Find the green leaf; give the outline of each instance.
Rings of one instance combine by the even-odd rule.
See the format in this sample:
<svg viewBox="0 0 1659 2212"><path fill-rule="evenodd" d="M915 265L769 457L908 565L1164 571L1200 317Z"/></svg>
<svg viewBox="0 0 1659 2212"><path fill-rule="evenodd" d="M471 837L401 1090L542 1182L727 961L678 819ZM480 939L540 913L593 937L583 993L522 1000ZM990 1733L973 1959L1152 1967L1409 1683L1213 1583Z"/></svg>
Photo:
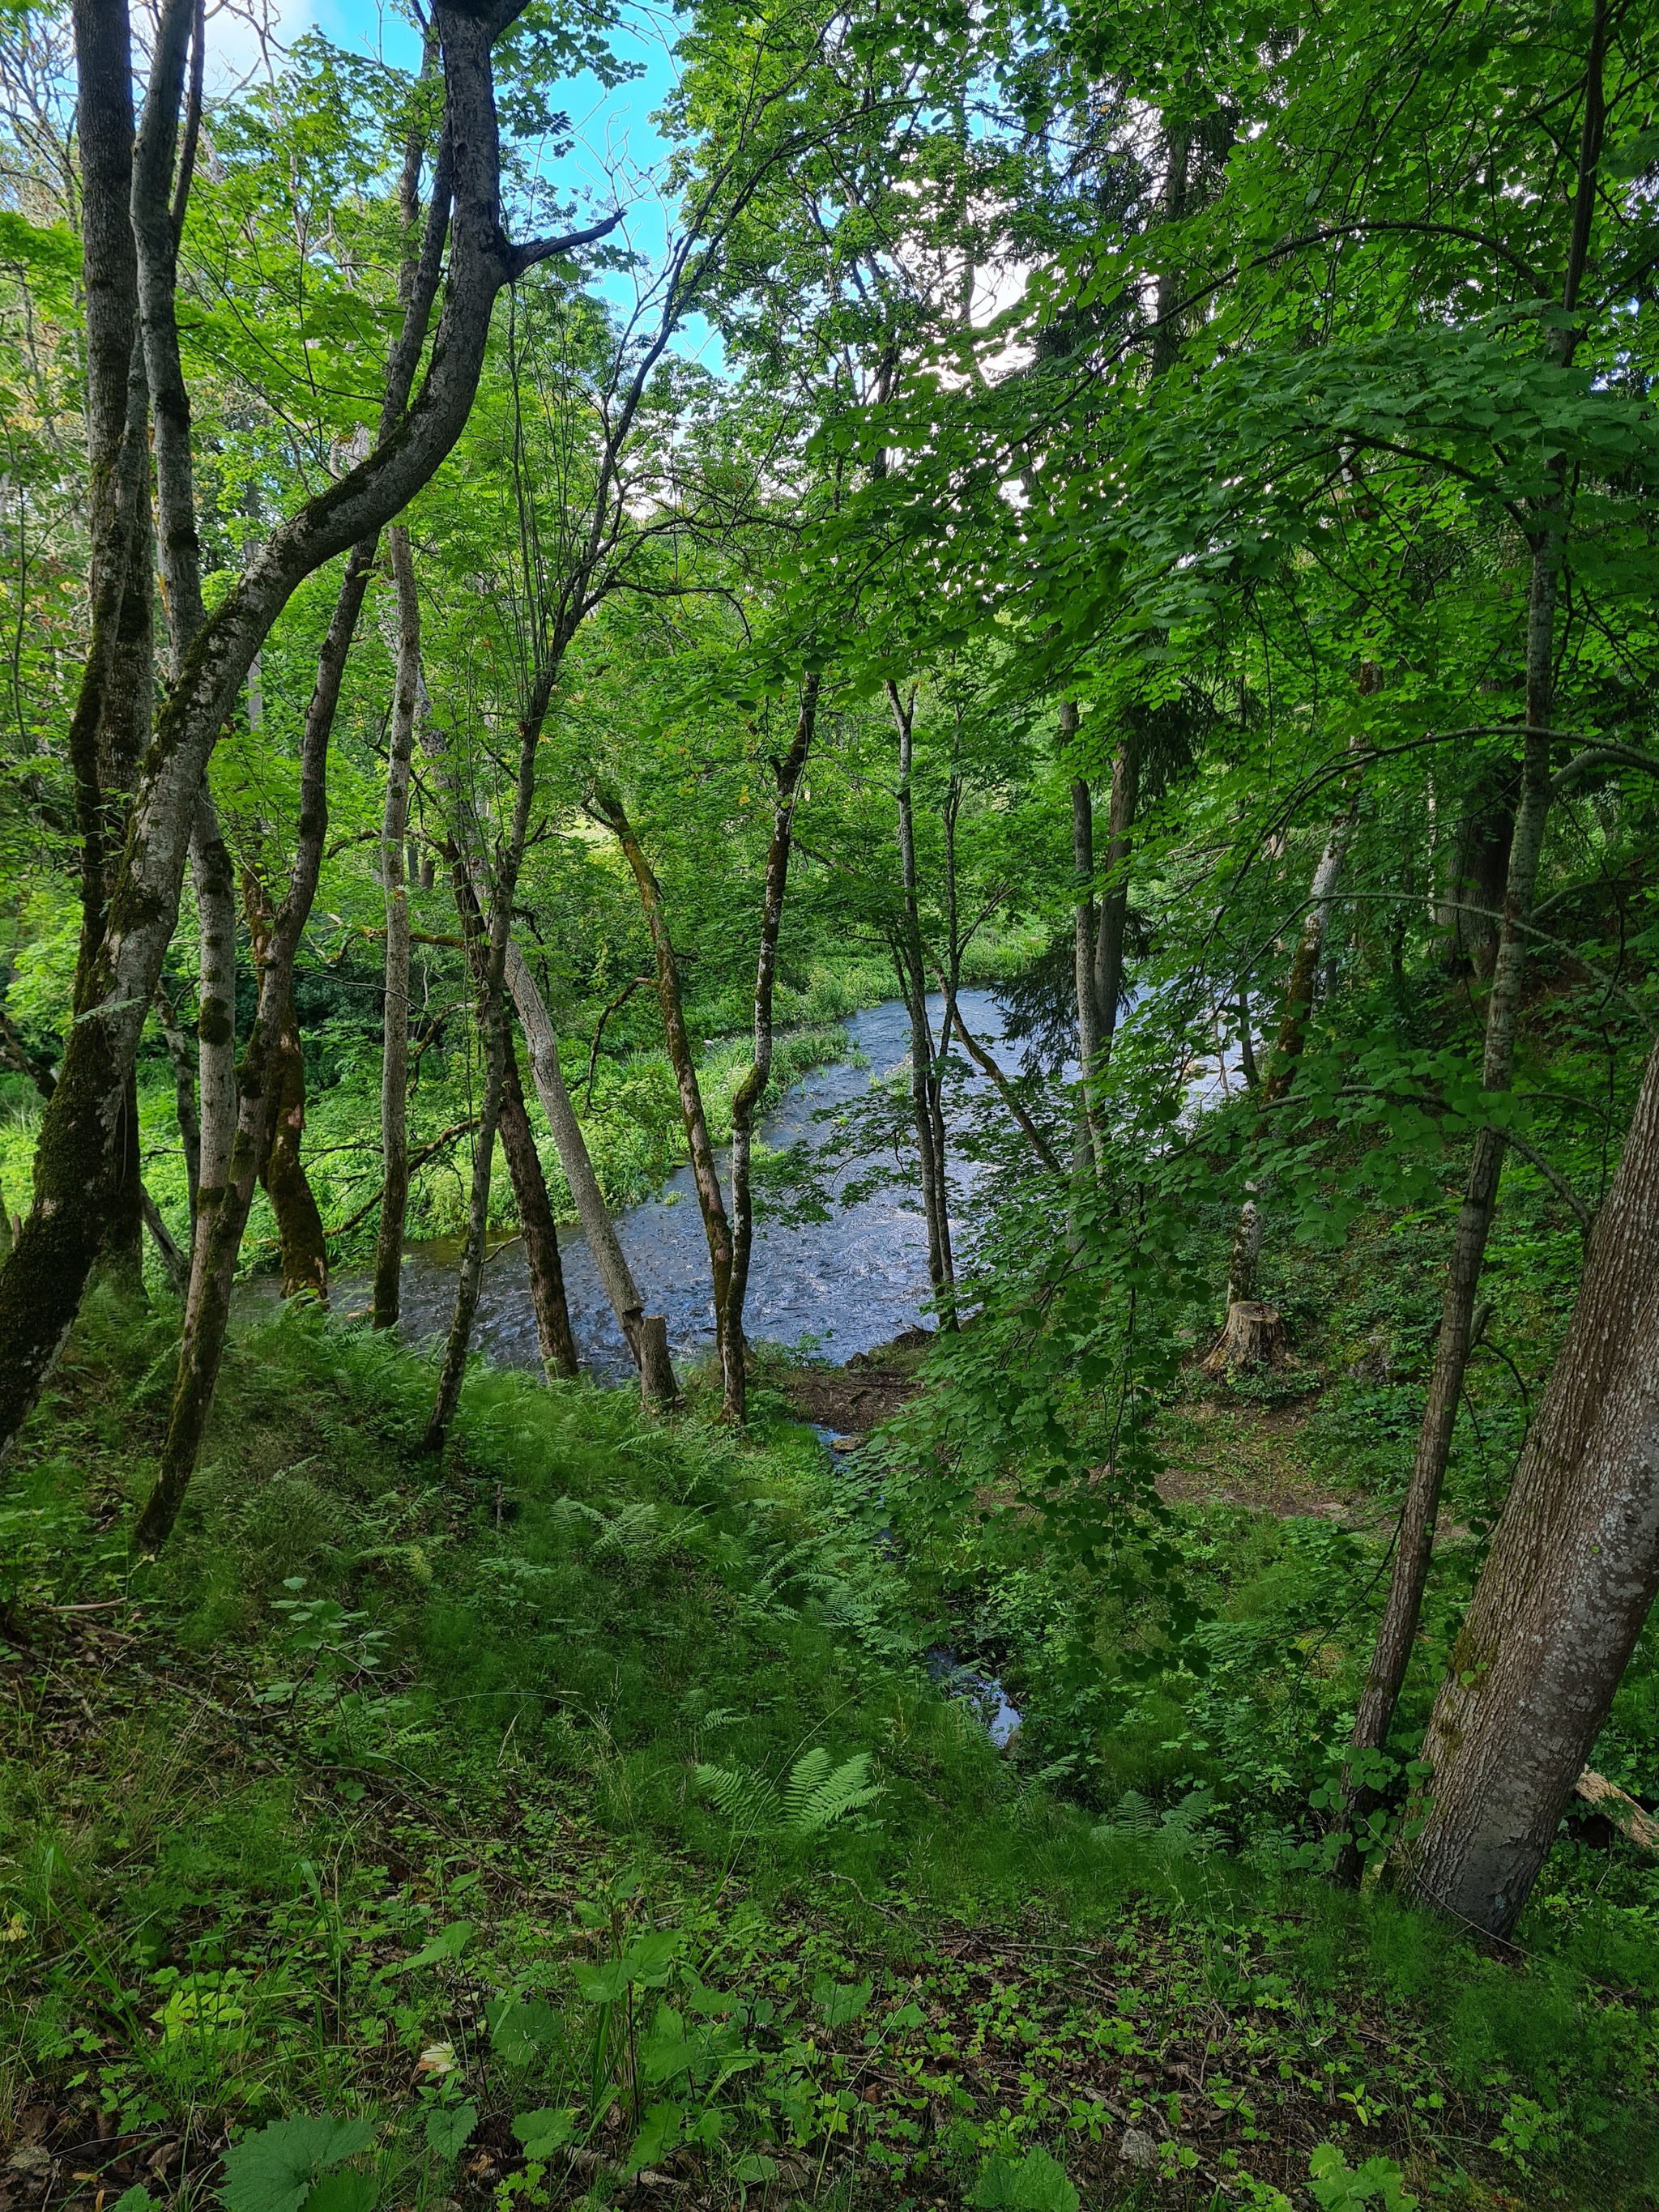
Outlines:
<svg viewBox="0 0 1659 2212"><path fill-rule="evenodd" d="M475 1931L474 1923L460 1920L450 1923L393 1971L404 1973L452 1960L460 1956L470 1942Z"/></svg>
<svg viewBox="0 0 1659 2212"><path fill-rule="evenodd" d="M775 2179L780 2171L776 2161L762 2153L751 2153L741 2159L732 2169L733 2178L741 2184L763 2184Z"/></svg>
<svg viewBox="0 0 1659 2212"><path fill-rule="evenodd" d="M1040 2148L1029 2150L1017 2162L995 2154L988 2161L966 2203L986 2212L1077 2212L1080 2201L1078 2191L1053 2156Z"/></svg>
<svg viewBox="0 0 1659 2212"><path fill-rule="evenodd" d="M276 2120L228 2150L219 2193L230 2212L298 2212L321 2171L372 2148L374 2132L366 2121L320 2116Z"/></svg>
<svg viewBox="0 0 1659 2212"><path fill-rule="evenodd" d="M577 2114L574 2107L541 2109L514 2118L511 2130L524 2148L527 2158L544 2160L572 2140L576 2130Z"/></svg>
<svg viewBox="0 0 1659 2212"><path fill-rule="evenodd" d="M455 2160L477 2125L479 2116L477 2106L471 2102L451 2107L433 2105L428 2110L425 2121L425 2136L428 2147L440 2160L447 2163Z"/></svg>
<svg viewBox="0 0 1659 2212"><path fill-rule="evenodd" d="M873 1991L873 1983L869 1978L853 1984L841 1985L827 1974L815 1976L811 2001L830 2028L834 2029L855 2021L867 2007Z"/></svg>
<svg viewBox="0 0 1659 2212"><path fill-rule="evenodd" d="M624 2172L631 2175L654 2163L673 2148L681 2136L685 2116L683 2106L674 2103L664 2102L649 2106L625 2164Z"/></svg>
<svg viewBox="0 0 1659 2212"><path fill-rule="evenodd" d="M520 2001L508 1999L486 2008L485 2016L494 2051L509 2065L520 2069L530 2067L540 2057L556 2048L563 2035L562 2021L557 2010L539 2000Z"/></svg>
<svg viewBox="0 0 1659 2212"><path fill-rule="evenodd" d="M314 2183L305 2198L306 2212L374 2212L380 2193L380 2178L374 2171L347 2167L325 2174Z"/></svg>

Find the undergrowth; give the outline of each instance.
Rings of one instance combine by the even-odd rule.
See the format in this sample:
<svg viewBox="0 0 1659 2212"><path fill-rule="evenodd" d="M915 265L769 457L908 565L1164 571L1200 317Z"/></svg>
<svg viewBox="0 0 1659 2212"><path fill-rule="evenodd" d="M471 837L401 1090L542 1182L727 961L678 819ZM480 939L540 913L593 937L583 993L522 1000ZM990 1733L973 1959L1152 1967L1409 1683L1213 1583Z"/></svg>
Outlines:
<svg viewBox="0 0 1659 2212"><path fill-rule="evenodd" d="M999 1756L968 1704L939 1695L923 1664L936 1628L916 1607L873 1492L833 1481L821 1447L764 1388L747 1442L689 1419L651 1425L623 1395L476 1369L447 1458L418 1455L431 1371L395 1343L289 1311L234 1340L202 1468L175 1542L158 1564L133 1560L125 1531L149 1479L171 1380L175 1317L125 1313L94 1297L15 1462L3 1559L10 1734L0 1806L4 2128L15 2203L226 2203L233 2212L369 2212L372 2206L615 2203L654 2191L690 2205L1044 2205L1643 2204L1652 2201L1653 1931L1559 1884L1525 1954L1486 1955L1423 1914L1237 1853L1190 1703L1142 1712L1173 1763L1160 1794L1119 1777L1108 1818L1035 1755Z"/></svg>

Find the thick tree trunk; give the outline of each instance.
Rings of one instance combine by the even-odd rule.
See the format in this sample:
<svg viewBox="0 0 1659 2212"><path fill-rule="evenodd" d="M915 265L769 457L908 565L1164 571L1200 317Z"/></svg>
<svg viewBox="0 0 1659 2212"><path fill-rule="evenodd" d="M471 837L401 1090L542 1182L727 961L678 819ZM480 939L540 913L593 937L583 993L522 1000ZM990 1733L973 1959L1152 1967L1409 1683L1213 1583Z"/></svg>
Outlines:
<svg viewBox="0 0 1659 2212"><path fill-rule="evenodd" d="M1471 1325L1487 1237L1497 1205L1505 1142L1500 1132L1489 1127L1478 1132L1455 1237L1428 1401L1396 1537L1393 1571L1351 1741L1356 1753L1380 1750L1386 1743L1414 1640L1433 1545L1434 1529L1472 1339ZM1534 538L1526 637L1526 714L1520 799L1510 848L1502 927L1487 1005L1481 1086L1487 1094L1509 1091L1526 972L1527 935L1551 801L1551 730L1555 620L1565 533L1565 466L1559 459L1553 466L1553 492L1539 514ZM1607 24L1606 0L1595 0L1571 237L1563 299L1564 317L1574 315L1587 252L1602 135L1602 74ZM1375 1804L1374 1792L1346 1778L1347 1815L1363 1820ZM1549 340L1550 349L1565 364L1577 341L1569 319ZM1342 1846L1336 1871L1346 1880L1358 1879L1358 1856L1350 1838Z"/></svg>
<svg viewBox="0 0 1659 2212"><path fill-rule="evenodd" d="M102 1243L105 1213L118 1170L118 1103L176 919L182 875L207 759L253 658L276 616L303 578L392 519L431 476L458 438L472 402L496 292L533 260L602 234L609 222L564 240L514 250L502 234L499 192L499 148L489 58L495 21L438 0L434 16L443 45L447 146L453 149L453 243L444 307L422 388L404 411L426 326L426 311L408 318L388 388L390 425L368 458L275 531L198 634L163 709L144 767L104 929L86 935L76 985L76 1018L38 1149L35 1203L0 1277L0 1455L7 1454L52 1370ZM110 661L97 618L76 717L94 716ZM437 225L431 287L435 293L442 225ZM119 70L130 67L124 25ZM434 202L448 203L449 189L434 186Z"/></svg>
<svg viewBox="0 0 1659 2212"><path fill-rule="evenodd" d="M709 1254L717 1353L723 1364L725 1330L732 1269L732 1241L684 1016L678 968L665 912L660 887L619 798L607 793L595 800L596 811L613 831L633 873L653 945L659 1002L669 1055L678 1088L685 1135Z"/></svg>
<svg viewBox="0 0 1659 2212"><path fill-rule="evenodd" d="M665 1328L653 1331L651 1324L662 1317L644 1316L641 1300L601 1192L559 1063L556 1036L536 981L517 946L508 941L506 976L530 1051L532 1075L585 1237L621 1330L641 1370L642 1395L647 1404L672 1401L679 1395L667 1353ZM659 1336L660 1356L645 1356Z"/></svg>
<svg viewBox="0 0 1659 2212"><path fill-rule="evenodd" d="M744 1313L753 1238L751 1167L753 1117L769 1079L773 1053L773 1006L778 943L787 885L796 798L814 736L821 678L812 672L805 678L794 737L787 755L774 763L776 793L773 830L765 867L760 940L757 956L752 1061L733 1098L731 1166L732 1259L722 1336L723 1412L726 1419L740 1425L746 1419L746 1382Z"/></svg>
<svg viewBox="0 0 1659 2212"><path fill-rule="evenodd" d="M1437 1701L1423 1752L1431 1769L1424 1827L1397 1852L1399 1878L1425 1898L1493 1935L1508 1936L1523 1906L1659 1590L1659 1282L1651 1259L1659 1241L1659 1048L1651 1056L1621 1163L1592 1240L1580 1297Z"/></svg>
<svg viewBox="0 0 1659 2212"><path fill-rule="evenodd" d="M377 1329L392 1328L398 1318L403 1251L410 1186L407 1133L410 985L410 925L405 859L412 754L422 696L419 599L407 528L399 524L387 532L398 616L396 686L392 720L381 842L381 867L386 918L381 1100L384 1180L374 1266L371 1320Z"/></svg>

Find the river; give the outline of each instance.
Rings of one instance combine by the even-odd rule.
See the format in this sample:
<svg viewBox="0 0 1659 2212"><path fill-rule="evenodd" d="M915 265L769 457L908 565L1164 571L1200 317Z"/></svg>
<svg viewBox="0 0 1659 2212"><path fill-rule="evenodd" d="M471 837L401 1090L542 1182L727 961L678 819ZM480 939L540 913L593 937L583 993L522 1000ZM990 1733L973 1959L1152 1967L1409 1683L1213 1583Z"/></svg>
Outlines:
<svg viewBox="0 0 1659 2212"><path fill-rule="evenodd" d="M824 1357L841 1363L919 1324L928 1287L924 1221L901 1189L887 1188L844 1206L833 1202L826 1222L757 1224L745 1317L749 1336L795 1346L811 1337ZM707 1247L689 1166L684 1167L652 1199L618 1215L617 1227L648 1311L665 1314L671 1348L681 1358L706 1352L714 1337ZM763 1141L775 1151L800 1141L820 1151L831 1131L816 1115L854 1101L908 1060L909 1025L902 1003L895 1000L863 1011L848 1020L849 1059L812 1071L778 1101L760 1127ZM474 1345L501 1364L539 1367L539 1349L522 1245L514 1239L499 1245L487 1262ZM606 1381L629 1380L634 1370L580 1231L573 1224L558 1232L573 1328L583 1364ZM415 1341L442 1334L449 1326L459 1245L456 1238L411 1243L406 1254L402 1291L402 1333ZM1006 1046L999 1006L989 990L973 988L958 994L965 1022L1012 1074L1019 1064L1018 1048ZM367 1278L348 1273L336 1285L338 1310L348 1310L367 1293ZM975 1170L953 1164L953 1190L958 1206L971 1191ZM869 1166L862 1161L837 1176L841 1183ZM936 1035L943 1005L930 1002Z"/></svg>

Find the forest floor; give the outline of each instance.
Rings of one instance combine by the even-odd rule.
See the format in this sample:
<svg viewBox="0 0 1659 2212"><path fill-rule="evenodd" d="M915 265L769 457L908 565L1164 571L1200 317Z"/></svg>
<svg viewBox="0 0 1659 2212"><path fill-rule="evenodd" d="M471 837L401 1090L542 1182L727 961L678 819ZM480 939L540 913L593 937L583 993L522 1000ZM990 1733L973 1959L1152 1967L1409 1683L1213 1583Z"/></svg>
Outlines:
<svg viewBox="0 0 1659 2212"><path fill-rule="evenodd" d="M1406 2205L1632 2207L1654 2202L1652 1992L1508 1950L1496 1955L1388 1899L1105 1826L993 1749L969 1705L939 1694L923 1665L930 1636L893 1563L837 1499L823 1451L799 1413L850 1433L858 1403L761 1389L750 1442L684 1420L647 1425L623 1395L478 1370L441 1463L416 1450L431 1372L393 1345L290 1312L252 1325L234 1341L204 1463L175 1543L158 1565L132 1560L124 1530L152 1472L171 1373L171 1322L92 1301L27 1439L4 1529L5 1747L0 1798L0 2212L129 2212L226 2200L233 2212L512 2212L512 2207L866 2208ZM1300 1495L1252 1413L1263 1505ZM903 1352L842 1379L892 1394L913 1387Z"/></svg>

